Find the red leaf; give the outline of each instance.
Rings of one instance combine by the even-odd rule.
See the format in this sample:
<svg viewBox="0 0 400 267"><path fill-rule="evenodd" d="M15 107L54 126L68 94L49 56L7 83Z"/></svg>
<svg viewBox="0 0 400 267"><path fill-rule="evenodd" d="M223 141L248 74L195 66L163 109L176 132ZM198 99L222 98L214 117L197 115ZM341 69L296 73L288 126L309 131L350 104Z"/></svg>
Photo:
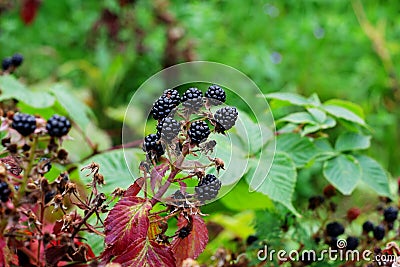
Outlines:
<svg viewBox="0 0 400 267"><path fill-rule="evenodd" d="M6 248L6 243L3 236L2 238L1 236L0 241L0 262L1 266L6 266L5 252L4 251Z"/></svg>
<svg viewBox="0 0 400 267"><path fill-rule="evenodd" d="M38 0L24 0L23 4L22 2L22 7L20 15L25 24L27 25L31 24L34 20L37 14L38 7L40 6L40 1Z"/></svg>
<svg viewBox="0 0 400 267"><path fill-rule="evenodd" d="M134 196L128 196L122 198L109 213L104 223L105 229L105 242L107 246L102 256L103 260L108 261L112 256L121 254L134 241L141 238L146 238L149 226L149 221L148 214L151 207L151 203L142 198Z"/></svg>
<svg viewBox="0 0 400 267"><path fill-rule="evenodd" d="M174 257L172 252L168 246L159 244L154 241L150 240L146 238L138 239L128 246L124 252L113 260L113 262L120 263L124 267L136 267L140 266L151 267L157 267L161 266L166 267L174 267L176 266Z"/></svg>
<svg viewBox="0 0 400 267"><path fill-rule="evenodd" d="M155 166L152 170L150 176L150 178L151 188L154 193L156 186L160 186L162 180L165 175L165 174L169 169L169 165L167 164L161 164L163 165Z"/></svg>
<svg viewBox="0 0 400 267"><path fill-rule="evenodd" d="M205 223L201 216L197 214L189 217L190 222L181 214L178 218L178 233L181 228L189 226L191 223L191 229L190 233L187 237L183 238L177 236L173 239L172 244L172 250L177 261L177 266L181 265L182 261L188 258L196 259L205 248L208 242L208 231Z"/></svg>
<svg viewBox="0 0 400 267"><path fill-rule="evenodd" d="M140 191L144 184L145 180L143 177L140 177L128 188L124 194L124 197L132 196L136 196Z"/></svg>

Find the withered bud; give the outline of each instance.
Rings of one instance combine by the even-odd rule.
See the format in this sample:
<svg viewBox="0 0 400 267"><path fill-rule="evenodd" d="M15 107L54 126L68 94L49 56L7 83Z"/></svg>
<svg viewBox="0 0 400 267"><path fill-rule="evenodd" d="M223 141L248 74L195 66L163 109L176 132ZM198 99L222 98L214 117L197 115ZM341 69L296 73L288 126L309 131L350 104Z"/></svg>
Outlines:
<svg viewBox="0 0 400 267"><path fill-rule="evenodd" d="M77 187L75 183L69 182L68 182L65 187L65 191L64 191L63 195L68 194L77 193Z"/></svg>
<svg viewBox="0 0 400 267"><path fill-rule="evenodd" d="M18 149L18 148L16 144L11 144L7 146L7 150L11 153L13 154L17 153Z"/></svg>
<svg viewBox="0 0 400 267"><path fill-rule="evenodd" d="M28 191L32 191L38 189L37 185L35 183L31 182L29 183L27 183L26 187Z"/></svg>
<svg viewBox="0 0 400 267"><path fill-rule="evenodd" d="M99 173L95 173L94 176L95 183L97 183L99 185L104 185L105 183L104 177L103 175Z"/></svg>
<svg viewBox="0 0 400 267"><path fill-rule="evenodd" d="M117 189L116 187L112 193L113 196L115 197L119 197L123 196L126 191L126 190L119 187L117 187Z"/></svg>
<svg viewBox="0 0 400 267"><path fill-rule="evenodd" d="M106 195L104 193L100 193L100 194L96 196L93 200L93 202L92 202L94 206L99 207L106 201Z"/></svg>
<svg viewBox="0 0 400 267"><path fill-rule="evenodd" d="M11 144L11 138L9 137L5 137L7 138L3 138L1 141L2 146L5 147L6 147Z"/></svg>
<svg viewBox="0 0 400 267"><path fill-rule="evenodd" d="M205 175L205 171L202 169L196 169L195 172L196 176L201 180Z"/></svg>
<svg viewBox="0 0 400 267"><path fill-rule="evenodd" d="M27 214L28 218L28 222L31 223L33 223L37 225L41 225L41 224L38 220L36 215L31 210L30 209Z"/></svg>
<svg viewBox="0 0 400 267"><path fill-rule="evenodd" d="M141 161L140 165L139 166L139 170L147 173L150 173L150 167L149 163L145 162L146 161Z"/></svg>
<svg viewBox="0 0 400 267"><path fill-rule="evenodd" d="M24 144L22 147L22 149L24 152L28 152L30 150L30 146L28 144Z"/></svg>
<svg viewBox="0 0 400 267"><path fill-rule="evenodd" d="M47 179L45 178L41 178L40 180L40 184L39 182L41 189L41 190L45 192L49 190L49 184Z"/></svg>
<svg viewBox="0 0 400 267"><path fill-rule="evenodd" d="M54 203L59 204L61 204L63 200L63 196L61 194L57 194L54 198Z"/></svg>
<svg viewBox="0 0 400 267"><path fill-rule="evenodd" d="M57 154L57 158L61 161L67 160L68 154L68 152L64 149L60 149Z"/></svg>
<svg viewBox="0 0 400 267"><path fill-rule="evenodd" d="M51 234L47 232L46 231L43 235L43 240L44 244L48 244L50 241L55 240L56 236L53 234Z"/></svg>
<svg viewBox="0 0 400 267"><path fill-rule="evenodd" d="M7 111L7 117L9 120L13 120L14 115L14 111Z"/></svg>
<svg viewBox="0 0 400 267"><path fill-rule="evenodd" d="M49 145L48 143L47 149L51 152L56 152L58 149L58 144L56 143L54 138L52 137L50 140Z"/></svg>
<svg viewBox="0 0 400 267"><path fill-rule="evenodd" d="M224 167L224 162L223 160L219 158L215 158L214 161L216 168L217 172L221 171L220 170L220 169L225 170Z"/></svg>

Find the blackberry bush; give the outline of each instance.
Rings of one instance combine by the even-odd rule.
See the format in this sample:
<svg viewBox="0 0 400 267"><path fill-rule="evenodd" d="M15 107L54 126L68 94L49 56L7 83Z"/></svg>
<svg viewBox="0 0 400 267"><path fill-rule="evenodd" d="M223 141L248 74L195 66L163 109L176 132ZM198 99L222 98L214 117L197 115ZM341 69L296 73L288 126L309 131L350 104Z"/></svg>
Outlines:
<svg viewBox="0 0 400 267"><path fill-rule="evenodd" d="M67 135L69 131L71 128L71 124L69 120L66 117L58 115L54 115L47 121L46 128L50 136L55 137L61 137Z"/></svg>
<svg viewBox="0 0 400 267"><path fill-rule="evenodd" d="M31 134L35 131L36 127L36 119L34 116L27 114L20 113L16 113L13 117L13 121L11 127L18 131L21 135L26 136L30 135Z"/></svg>

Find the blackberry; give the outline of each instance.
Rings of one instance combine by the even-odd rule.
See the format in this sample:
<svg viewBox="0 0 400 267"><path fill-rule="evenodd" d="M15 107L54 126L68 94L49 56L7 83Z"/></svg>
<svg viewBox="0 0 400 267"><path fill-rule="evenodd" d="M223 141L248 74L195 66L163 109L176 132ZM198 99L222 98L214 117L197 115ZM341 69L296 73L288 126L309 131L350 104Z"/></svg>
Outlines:
<svg viewBox="0 0 400 267"><path fill-rule="evenodd" d="M157 126L157 130L158 134L164 141L169 142L170 142L179 134L180 130L180 126L179 122L174 119L167 117L163 119L162 119Z"/></svg>
<svg viewBox="0 0 400 267"><path fill-rule="evenodd" d="M198 89L194 87L192 88L190 88L183 94L182 99L182 104L183 106L191 111L198 111L203 105L203 93Z"/></svg>
<svg viewBox="0 0 400 267"><path fill-rule="evenodd" d="M353 237L351 236L346 239L346 245L347 243L346 248L348 250L354 250L358 247L359 243L359 239L357 237Z"/></svg>
<svg viewBox="0 0 400 267"><path fill-rule="evenodd" d="M164 153L164 149L162 145L159 141L159 137L155 134L150 134L146 136L144 140L143 149L144 151L150 153L148 154L154 155L157 157L159 157L163 155Z"/></svg>
<svg viewBox="0 0 400 267"><path fill-rule="evenodd" d="M207 174L195 188L197 199L201 201L210 200L214 199L218 194L219 191L221 187L221 181L217 179L214 175L210 174Z"/></svg>
<svg viewBox="0 0 400 267"><path fill-rule="evenodd" d="M24 59L22 55L17 53L18 54L14 54L11 59L11 62L12 66L17 67L18 67L23 63L23 59Z"/></svg>
<svg viewBox="0 0 400 267"><path fill-rule="evenodd" d="M251 246L254 242L258 241L258 237L254 235L251 235L247 237L246 242L247 246Z"/></svg>
<svg viewBox="0 0 400 267"><path fill-rule="evenodd" d="M173 202L176 206L181 207L188 207L187 203L186 202L186 196L179 190L177 190L172 196L172 197L174 200Z"/></svg>
<svg viewBox="0 0 400 267"><path fill-rule="evenodd" d="M0 200L3 202L7 202L9 199L9 197L11 193L11 191L7 183L5 182L1 182L0 185Z"/></svg>
<svg viewBox="0 0 400 267"><path fill-rule="evenodd" d="M30 135L31 134L35 131L36 127L36 120L34 116L28 114L18 113L13 116L13 121L11 127L18 131L21 135L26 136Z"/></svg>
<svg viewBox="0 0 400 267"><path fill-rule="evenodd" d="M163 92L162 97L164 97L169 98L174 106L175 107L179 105L181 101L181 99L178 91L173 89L167 89Z"/></svg>
<svg viewBox="0 0 400 267"><path fill-rule="evenodd" d="M329 223L326 227L326 229L328 236L333 237L337 237L342 234L343 234L345 230L342 224L341 224L337 222L331 222L333 223Z"/></svg>
<svg viewBox="0 0 400 267"><path fill-rule="evenodd" d="M234 126L236 121L238 117L238 112L236 108L234 107L225 107L216 111L214 115L214 120L217 122L215 130L219 133L223 133L226 129L227 130L231 129Z"/></svg>
<svg viewBox="0 0 400 267"><path fill-rule="evenodd" d="M2 61L2 70L4 71L8 70L11 66L12 64L12 62L11 58L4 58Z"/></svg>
<svg viewBox="0 0 400 267"><path fill-rule="evenodd" d="M384 238L385 234L385 228L381 225L376 226L373 230L373 234L375 239L380 240L382 240Z"/></svg>
<svg viewBox="0 0 400 267"><path fill-rule="evenodd" d="M367 233L368 233L372 231L373 231L374 227L374 224L372 222L368 221L366 221L366 223L365 221L363 225L362 228L363 226L363 231Z"/></svg>
<svg viewBox="0 0 400 267"><path fill-rule="evenodd" d="M61 137L67 134L69 131L71 127L71 123L70 122L66 117L58 115L54 115L47 121L46 128L50 136L55 137Z"/></svg>
<svg viewBox="0 0 400 267"><path fill-rule="evenodd" d="M189 136L192 144L198 145L199 144L207 139L210 133L210 130L207 123L203 121L195 121L191 123L188 133Z"/></svg>
<svg viewBox="0 0 400 267"><path fill-rule="evenodd" d="M384 220L387 222L393 222L397 219L398 215L398 210L396 208L392 207L388 207L388 208L384 210Z"/></svg>
<svg viewBox="0 0 400 267"><path fill-rule="evenodd" d="M213 105L219 105L225 102L226 98L226 95L224 90L217 85L211 85L208 89L205 94L205 96L210 104Z"/></svg>
<svg viewBox="0 0 400 267"><path fill-rule="evenodd" d="M191 230L188 226L185 226L183 227L179 230L178 237L182 239L187 237L190 234Z"/></svg>
<svg viewBox="0 0 400 267"><path fill-rule="evenodd" d="M162 95L163 96L159 97L153 105L151 112L152 115L155 120L160 120L164 118L172 115L173 110L176 106L174 104L174 100L170 97Z"/></svg>
<svg viewBox="0 0 400 267"><path fill-rule="evenodd" d="M323 204L325 200L323 196L317 195L319 196L316 196L310 197L308 201L309 201L308 209L313 210L314 210Z"/></svg>

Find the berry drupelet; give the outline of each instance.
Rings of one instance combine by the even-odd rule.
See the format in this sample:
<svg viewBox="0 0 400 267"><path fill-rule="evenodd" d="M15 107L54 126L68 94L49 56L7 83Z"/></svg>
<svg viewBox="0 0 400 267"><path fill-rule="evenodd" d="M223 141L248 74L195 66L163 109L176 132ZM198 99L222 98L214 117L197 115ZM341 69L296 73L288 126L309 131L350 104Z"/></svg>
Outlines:
<svg viewBox="0 0 400 267"><path fill-rule="evenodd" d="M384 220L387 222L391 223L395 221L397 219L398 215L398 210L396 208L392 207L388 207L388 208L384 210Z"/></svg>
<svg viewBox="0 0 400 267"><path fill-rule="evenodd" d="M210 174L207 174L195 188L196 196L198 200L202 201L211 200L215 198L218 194L219 191L221 187L221 181L217 179L214 175Z"/></svg>
<svg viewBox="0 0 400 267"><path fill-rule="evenodd" d="M164 153L164 149L160 141L159 142L159 137L155 134L150 134L145 137L143 146L143 150L149 154L158 157L162 156Z"/></svg>
<svg viewBox="0 0 400 267"><path fill-rule="evenodd" d="M334 222L327 224L326 229L327 235L331 237L337 237L342 234L343 234L345 230L342 224L341 224L337 222Z"/></svg>
<svg viewBox="0 0 400 267"><path fill-rule="evenodd" d="M21 135L26 136L30 135L31 134L35 131L36 127L36 119L34 116L27 114L20 113L16 113L13 117L13 121L11 127L18 131Z"/></svg>
<svg viewBox="0 0 400 267"><path fill-rule="evenodd" d="M198 89L194 87L192 88L190 88L183 94L182 99L182 105L186 108L191 111L198 111L203 105L203 96L202 92Z"/></svg>
<svg viewBox="0 0 400 267"><path fill-rule="evenodd" d="M221 133L232 128L235 124L238 117L238 112L236 108L234 107L224 107L220 109L215 112L214 117L215 122L216 120L216 129L215 127L216 132Z"/></svg>
<svg viewBox="0 0 400 267"><path fill-rule="evenodd" d="M210 133L210 130L207 123L203 121L195 121L193 122L192 122L188 131L188 134L190 138L191 144L197 145L205 141L208 137Z"/></svg>
<svg viewBox="0 0 400 267"><path fill-rule="evenodd" d="M7 202L11 193L11 191L7 183L3 181L3 182L0 183L0 200L3 202Z"/></svg>
<svg viewBox="0 0 400 267"><path fill-rule="evenodd" d="M49 135L53 137L61 137L68 134L68 133L71 128L71 124L69 120L66 117L58 115L54 115L47 121L46 128L47 130Z"/></svg>
<svg viewBox="0 0 400 267"><path fill-rule="evenodd" d="M385 234L385 228L381 225L376 226L373 230L373 234L374 238L378 240L382 240L384 238Z"/></svg>
<svg viewBox="0 0 400 267"><path fill-rule="evenodd" d="M206 92L205 95L210 105L219 105L225 102L226 98L226 95L224 90L217 85L211 85Z"/></svg>
<svg viewBox="0 0 400 267"><path fill-rule="evenodd" d="M160 137L166 142L170 142L179 134L180 130L180 126L179 122L172 118L169 117L163 118L157 126L157 132Z"/></svg>

